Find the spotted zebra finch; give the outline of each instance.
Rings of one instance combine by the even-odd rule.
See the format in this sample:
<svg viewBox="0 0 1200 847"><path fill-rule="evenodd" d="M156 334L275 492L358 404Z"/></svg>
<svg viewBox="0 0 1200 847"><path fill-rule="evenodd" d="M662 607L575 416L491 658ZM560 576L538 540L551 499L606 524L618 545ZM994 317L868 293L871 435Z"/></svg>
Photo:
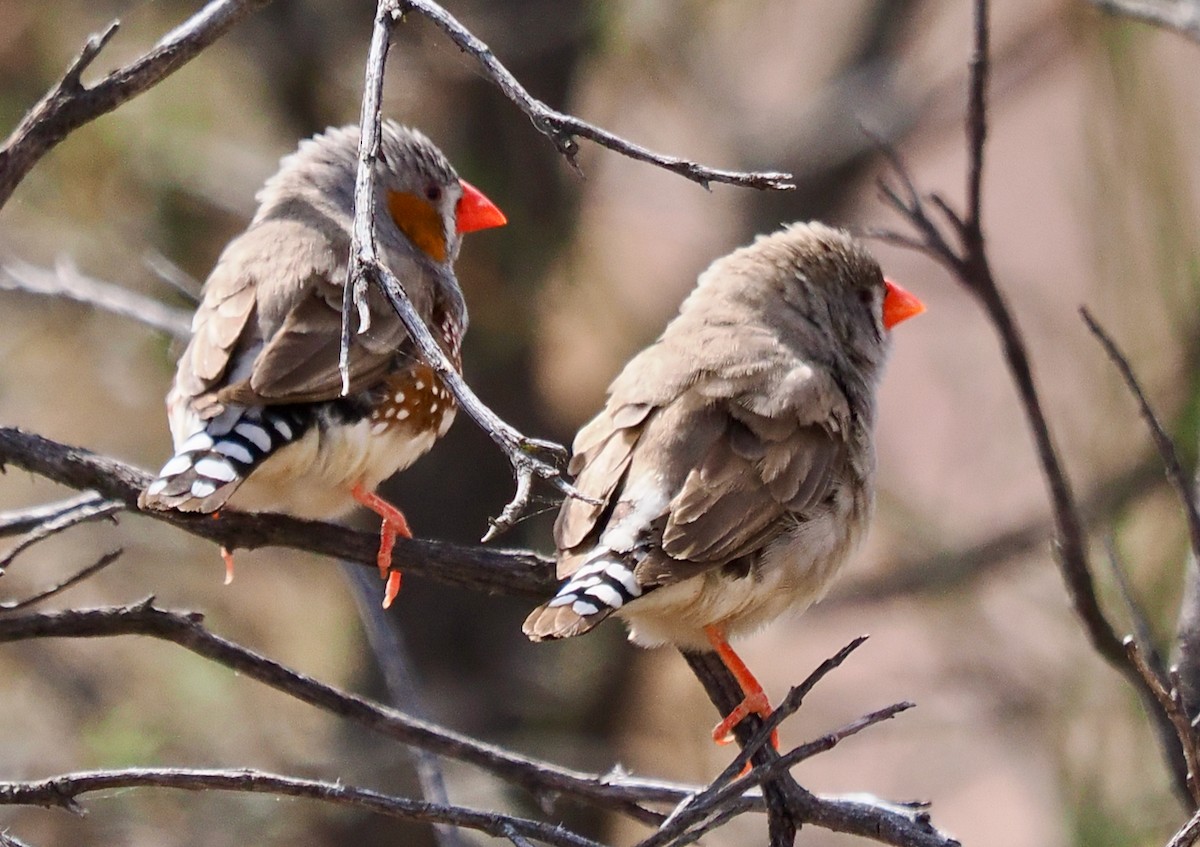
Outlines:
<svg viewBox="0 0 1200 847"><path fill-rule="evenodd" d="M391 552L397 536L411 536L403 513L374 493L380 483L427 452L452 423L457 406L440 379L422 359L401 322L380 291L368 291L369 328L352 336L349 352L349 393L343 394L339 362L343 293L349 258L359 140L358 127L342 127L302 142L258 193L259 207L247 229L228 244L209 276L166 405L175 452L139 499L144 508L216 514L223 507L284 512L303 517L333 519L362 503L382 517L378 567L388 582L385 607L399 588L399 572L391 569ZM504 214L477 189L460 179L439 149L419 131L384 121L377 167L376 231L380 253L450 361L461 369L461 345L468 314L453 268L464 233L505 224Z"/></svg>

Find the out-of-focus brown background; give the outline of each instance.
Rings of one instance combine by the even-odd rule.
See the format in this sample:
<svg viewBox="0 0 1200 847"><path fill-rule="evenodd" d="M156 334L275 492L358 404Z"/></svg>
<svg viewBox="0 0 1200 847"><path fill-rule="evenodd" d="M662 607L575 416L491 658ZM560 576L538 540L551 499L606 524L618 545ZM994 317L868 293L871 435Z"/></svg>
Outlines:
<svg viewBox="0 0 1200 847"><path fill-rule="evenodd" d="M448 4L540 98L653 148L725 167L794 170L800 189L781 196L693 183L584 143L582 180L450 43L419 18L400 27L390 60L385 113L426 129L461 170L509 214L509 227L469 237L459 268L473 318L466 354L466 374L486 402L528 433L565 440L599 406L606 383L629 355L656 335L707 262L781 222L816 217L853 226L896 225L874 187L884 168L859 126L895 141L921 185L961 201L964 155L961 127L971 24L966 0L583 2L462 0ZM940 266L879 244L884 270L923 297L930 312L900 329L881 397L879 514L868 544L822 606L743 641L743 655L776 697L859 632L873 637L784 727L784 743L807 739L900 698L919 707L798 768L808 788L934 800L934 822L974 847L1162 844L1181 820L1156 749L1129 688L1086 647L1045 542L942 575L939 557L1047 518L1045 490L993 332ZM1186 543L1182 520L1155 467L1137 413L1075 313L1086 302L1123 344L1153 398L1189 451L1195 440L1198 257L1195 172L1200 160L1200 48L1171 34L1106 19L1081 0L1011 0L994 8L995 65L983 217L995 270L1026 332L1059 445L1079 493L1104 492L1115 506L1091 522L1098 539L1111 532L1160 639L1170 639ZM278 0L162 85L74 134L38 165L0 215L0 254L49 266L66 257L91 274L182 305L144 260L162 254L199 280L252 212L254 191L303 135L356 120L373 2ZM31 643L0 649L0 779L33 778L81 768L133 765L250 766L403 792L416 791L403 752L171 646L134 639ZM716 715L676 652L632 650L616 623L569 644L529 645L518 629L529 604L451 592L411 577L393 613L414 652L431 714L445 725L577 767L706 782L732 755L707 740ZM334 684L382 696L348 592L335 563L289 552L240 553L237 582L225 589L217 549L146 519L74 530L20 559L0 583L3 596L19 596L123 545L121 564L57 600L58 605L118 604L154 594L165 605L204 610L214 630ZM0 293L0 421L156 468L169 445L162 403L177 350L140 325L75 305ZM0 810L0 826L37 845L428 844L425 830L290 800L145 791L89 798L86 820L42 810ZM7 131L57 77L88 35L119 16L124 27L94 67L100 72L137 56L198 3L0 0L0 125ZM388 488L421 535L473 542L511 493L507 464L465 417L432 454ZM448 767L452 801L536 813L525 799L470 768ZM67 493L13 470L0 480L0 509L47 501ZM567 809L567 820L601 838L629 844L640 830ZM764 824L752 815L705 840L711 845L757 843ZM546 518L525 524L505 542L547 549ZM929 585L898 589L887 579L916 564ZM847 844L851 840L808 828L803 844ZM1103 572L1104 600L1125 625L1112 578Z"/></svg>

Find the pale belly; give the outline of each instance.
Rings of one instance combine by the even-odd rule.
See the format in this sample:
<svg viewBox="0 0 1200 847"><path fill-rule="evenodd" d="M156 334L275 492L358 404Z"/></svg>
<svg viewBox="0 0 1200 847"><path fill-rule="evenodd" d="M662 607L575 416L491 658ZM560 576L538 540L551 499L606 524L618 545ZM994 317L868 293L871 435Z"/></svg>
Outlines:
<svg viewBox="0 0 1200 847"><path fill-rule="evenodd" d="M241 510L282 512L305 518L330 519L342 516L357 505L350 491L358 485L372 492L385 479L409 466L428 451L453 420L454 412L451 407L443 416L442 424L437 431L425 429L418 433L408 427L369 419L321 430L314 427L298 440L281 448L255 469L230 498L229 505Z"/></svg>
<svg viewBox="0 0 1200 847"><path fill-rule="evenodd" d="M860 525L828 516L825 520L810 521L778 538L765 550L759 565L750 575L734 576L716 568L674 584L652 590L616 613L628 623L631 641L645 647L671 644L690 649L709 649L704 627L718 625L728 638L753 632L785 613L799 613L824 596L834 578L859 542L865 522Z"/></svg>

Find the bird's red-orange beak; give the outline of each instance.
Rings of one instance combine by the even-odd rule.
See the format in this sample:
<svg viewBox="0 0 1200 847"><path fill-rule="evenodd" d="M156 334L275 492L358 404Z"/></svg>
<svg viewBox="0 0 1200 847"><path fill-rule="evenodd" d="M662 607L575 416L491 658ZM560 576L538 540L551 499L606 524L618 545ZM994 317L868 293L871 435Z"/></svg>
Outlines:
<svg viewBox="0 0 1200 847"><path fill-rule="evenodd" d="M506 217L493 202L488 199L483 193L466 181L460 179L463 193L456 207L456 231L461 234L504 225L508 222Z"/></svg>
<svg viewBox="0 0 1200 847"><path fill-rule="evenodd" d="M885 278L886 295L883 304L883 321L885 328L890 329L901 322L926 311L926 306L915 296L897 284Z"/></svg>

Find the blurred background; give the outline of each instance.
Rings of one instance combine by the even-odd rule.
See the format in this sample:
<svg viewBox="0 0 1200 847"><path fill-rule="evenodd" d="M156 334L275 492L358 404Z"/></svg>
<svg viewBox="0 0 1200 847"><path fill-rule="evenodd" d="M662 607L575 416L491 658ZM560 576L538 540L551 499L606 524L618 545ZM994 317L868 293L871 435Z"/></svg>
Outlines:
<svg viewBox="0 0 1200 847"><path fill-rule="evenodd" d="M645 145L718 167L793 171L800 187L786 195L698 185L583 142L581 179L451 43L416 16L398 28L388 68L385 115L421 127L509 215L509 226L469 237L458 267L473 319L464 354L467 378L486 402L526 433L569 442L625 359L656 336L710 260L788 220L817 218L852 227L899 226L878 198L877 180L888 173L862 127L898 146L920 185L961 204L965 155L962 128L971 21L967 0L609 0L457 0L448 5L540 99ZM1162 844L1184 819L1134 694L1088 647L1050 556L1046 492L994 334L973 302L930 260L874 242L885 271L927 302L929 313L900 330L881 396L879 513L869 540L826 602L800 618L780 621L738 646L775 698L858 633L873 637L783 728L784 744L800 743L901 698L919 707L796 769L808 789L934 801L934 823L973 847ZM1195 454L1199 330L1196 166L1200 165L1200 48L1174 35L1104 17L1082 0L1009 0L993 9L994 69L983 217L994 269L1026 333L1056 437L1089 519L1106 607L1128 626L1100 543L1110 534L1162 645L1170 645L1186 546L1185 530L1134 406L1076 314L1085 302L1117 338L1188 454ZM254 209L253 193L302 136L357 120L373 1L277 0L161 85L74 134L39 163L0 214L0 261L60 262L182 307L188 305L149 265L164 257L198 282ZM136 765L247 766L412 794L416 788L405 752L167 644L131 639L28 642L0 649L0 779L32 779L77 769ZM705 783L732 757L708 739L717 716L677 652L633 650L616 622L570 643L530 645L519 630L530 603L456 592L410 577L391 616L411 649L431 717L459 731L575 767ZM154 594L165 606L203 610L214 631L333 684L384 697L347 587L335 563L287 551L239 552L237 581L225 588L217 548L145 519L126 516L60 536L18 559L0 583L3 598L20 597L122 546L121 562L50 605L122 604ZM77 305L0 291L0 421L156 469L170 451L163 402L179 347L139 324ZM144 790L86 798L86 820L51 811L0 809L0 826L35 845L428 845L426 829L293 800ZM91 73L131 61L200 5L196 1L0 0L0 124L6 133L56 79L88 35L119 16L123 26ZM512 493L508 464L464 415L437 449L385 489L421 536L474 542ZM452 801L540 815L529 799L476 770L447 766ZM645 830L564 804L551 813L603 841L632 844ZM0 477L0 510L52 501L69 493L19 471ZM712 846L763 842L764 821L751 815L705 839ZM523 524L502 543L549 549L549 514ZM853 840L808 828L799 843L840 846Z"/></svg>

